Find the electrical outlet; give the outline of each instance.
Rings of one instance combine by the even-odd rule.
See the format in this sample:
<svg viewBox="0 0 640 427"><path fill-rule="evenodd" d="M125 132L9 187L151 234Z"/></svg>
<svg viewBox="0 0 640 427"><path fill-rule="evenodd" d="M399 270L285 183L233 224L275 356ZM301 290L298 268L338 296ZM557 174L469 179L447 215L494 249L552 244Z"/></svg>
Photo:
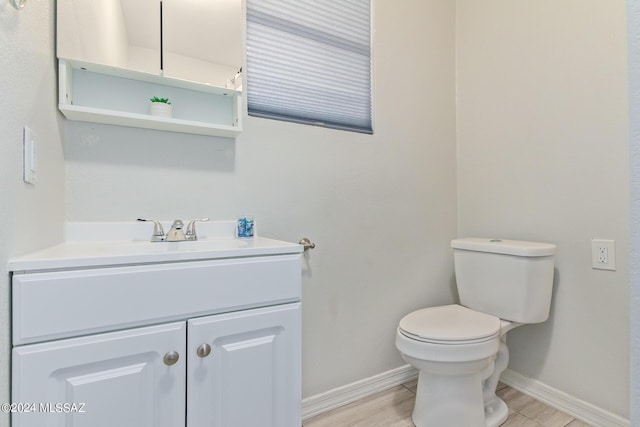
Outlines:
<svg viewBox="0 0 640 427"><path fill-rule="evenodd" d="M592 239L592 269L612 270L616 270L615 261L615 240Z"/></svg>

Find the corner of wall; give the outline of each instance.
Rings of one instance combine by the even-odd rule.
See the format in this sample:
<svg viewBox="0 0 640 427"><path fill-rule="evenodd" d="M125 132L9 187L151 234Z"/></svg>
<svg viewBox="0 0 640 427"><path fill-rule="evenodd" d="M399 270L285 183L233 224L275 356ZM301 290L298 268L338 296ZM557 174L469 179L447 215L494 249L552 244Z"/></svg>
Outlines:
<svg viewBox="0 0 640 427"><path fill-rule="evenodd" d="M640 304L640 0L627 0L627 19L629 67L629 107L630 127L629 140L630 162L631 202L631 231L630 304L632 308L630 313L631 327L630 339L631 355L630 359L631 363L631 400L631 410L630 415L631 425L640 425L640 312L638 308Z"/></svg>

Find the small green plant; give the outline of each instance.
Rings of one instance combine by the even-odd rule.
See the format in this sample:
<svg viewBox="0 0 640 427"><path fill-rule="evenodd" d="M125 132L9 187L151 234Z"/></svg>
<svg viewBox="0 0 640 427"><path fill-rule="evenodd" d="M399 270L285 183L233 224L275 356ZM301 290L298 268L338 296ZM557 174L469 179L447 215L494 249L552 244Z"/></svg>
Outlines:
<svg viewBox="0 0 640 427"><path fill-rule="evenodd" d="M171 103L168 98L160 98L155 96L149 100L151 100L151 102L158 102L162 103L171 104Z"/></svg>

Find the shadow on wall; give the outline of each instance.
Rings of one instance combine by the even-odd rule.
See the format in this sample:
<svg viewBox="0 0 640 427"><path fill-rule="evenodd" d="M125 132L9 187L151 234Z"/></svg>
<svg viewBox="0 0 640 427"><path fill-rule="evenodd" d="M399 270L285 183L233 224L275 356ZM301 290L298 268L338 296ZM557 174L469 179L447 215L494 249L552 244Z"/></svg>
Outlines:
<svg viewBox="0 0 640 427"><path fill-rule="evenodd" d="M554 273L552 295L549 318L544 322L536 324L526 324L514 330L507 335L507 345L510 350L512 356L516 353L521 354L525 354L528 359L536 361L534 363L529 363L528 366L533 366L533 369L522 374L535 378L539 377L548 357L550 345L553 337L555 318L555 311L559 282L559 272L557 268L554 268ZM523 334L526 334L527 339L517 338ZM534 336L536 339L529 339Z"/></svg>
<svg viewBox="0 0 640 427"><path fill-rule="evenodd" d="M460 299L457 287L457 281L456 283L455 273L453 273L450 278L449 285L452 297L456 304L460 304Z"/></svg>
<svg viewBox="0 0 640 427"><path fill-rule="evenodd" d="M235 143L233 139L217 137L187 134L82 122L76 122L65 120L62 129L62 138L64 142L64 153L66 161L82 163L93 163L123 165L133 165L139 167L159 167L179 169L202 170L232 173L235 168Z"/></svg>

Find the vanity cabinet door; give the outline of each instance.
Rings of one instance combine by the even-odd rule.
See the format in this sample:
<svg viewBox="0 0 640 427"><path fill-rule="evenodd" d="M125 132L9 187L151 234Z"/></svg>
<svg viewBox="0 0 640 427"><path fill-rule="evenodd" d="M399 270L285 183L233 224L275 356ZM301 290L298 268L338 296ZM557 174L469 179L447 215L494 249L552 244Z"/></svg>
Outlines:
<svg viewBox="0 0 640 427"><path fill-rule="evenodd" d="M12 401L16 404L34 404L33 412L12 414L12 427L60 427L64 426L85 427L175 427L184 426L185 402L185 361L186 322L180 322L124 331L15 347L12 354L12 372L13 378Z"/></svg>
<svg viewBox="0 0 640 427"><path fill-rule="evenodd" d="M300 321L300 303L284 305L193 319L188 321L188 333L187 392L188 398L187 427L297 427L301 426Z"/></svg>

